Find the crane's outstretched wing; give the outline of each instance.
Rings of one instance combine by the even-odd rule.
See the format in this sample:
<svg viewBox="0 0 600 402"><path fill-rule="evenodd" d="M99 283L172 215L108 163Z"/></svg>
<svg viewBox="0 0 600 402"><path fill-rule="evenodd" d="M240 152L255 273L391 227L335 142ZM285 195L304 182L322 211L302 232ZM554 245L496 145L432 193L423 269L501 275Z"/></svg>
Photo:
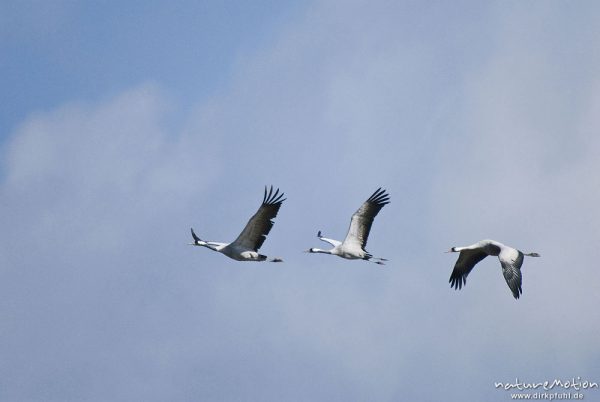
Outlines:
<svg viewBox="0 0 600 402"><path fill-rule="evenodd" d="M362 205L352 216L349 229L345 240L343 241L344 245L353 245L358 246L364 250L374 218L384 206L389 203L389 195L386 191L379 188Z"/></svg>
<svg viewBox="0 0 600 402"><path fill-rule="evenodd" d="M452 287L456 289L461 289L466 283L466 279L468 275L477 263L484 259L488 254L481 249L474 249L472 250L466 249L461 251L460 252L459 257L455 265L449 281Z"/></svg>
<svg viewBox="0 0 600 402"><path fill-rule="evenodd" d="M505 255L502 253L498 256L502 267L503 275L515 299L518 299L522 293L522 275L520 269L524 260L524 256L522 252L515 250L518 254L509 256Z"/></svg>
<svg viewBox="0 0 600 402"><path fill-rule="evenodd" d="M282 204L284 193L279 194L279 188L273 194L273 185L268 192L266 186L264 194L263 201L257 212L252 216L239 236L231 245L238 246L251 250L257 251L262 245L274 224L273 220L276 216Z"/></svg>
<svg viewBox="0 0 600 402"><path fill-rule="evenodd" d="M341 244L342 244L342 242L332 239L327 238L322 236L321 231L318 231L317 237L322 241L326 242L330 244L335 247Z"/></svg>

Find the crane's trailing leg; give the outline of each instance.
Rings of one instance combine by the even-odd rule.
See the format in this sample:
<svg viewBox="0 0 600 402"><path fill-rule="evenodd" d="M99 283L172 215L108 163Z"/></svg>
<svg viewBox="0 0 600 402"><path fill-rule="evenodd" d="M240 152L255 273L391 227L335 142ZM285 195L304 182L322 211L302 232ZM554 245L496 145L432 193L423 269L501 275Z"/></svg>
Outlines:
<svg viewBox="0 0 600 402"><path fill-rule="evenodd" d="M370 262L380 265L385 265L384 261L388 261L388 259L377 257L373 257L371 254L367 253L363 259Z"/></svg>

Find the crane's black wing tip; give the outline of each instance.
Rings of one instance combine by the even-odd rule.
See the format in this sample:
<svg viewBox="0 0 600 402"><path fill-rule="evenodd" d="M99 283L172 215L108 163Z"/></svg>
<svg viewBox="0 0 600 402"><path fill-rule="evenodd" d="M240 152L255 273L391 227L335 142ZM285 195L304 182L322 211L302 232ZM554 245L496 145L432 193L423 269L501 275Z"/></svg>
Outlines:
<svg viewBox="0 0 600 402"><path fill-rule="evenodd" d="M522 294L522 289L521 285L517 285L516 289L511 289L513 296L515 299L519 299L521 294Z"/></svg>
<svg viewBox="0 0 600 402"><path fill-rule="evenodd" d="M454 290L458 290L462 289L462 287L466 285L466 277L463 277L452 274L449 280L450 286L450 287L456 289Z"/></svg>
<svg viewBox="0 0 600 402"><path fill-rule="evenodd" d="M265 205L274 205L283 203L286 199L287 198L283 198L285 194L282 191L280 195L279 193L279 188L276 189L275 193L273 193L273 187L272 185L268 193L267 192L267 188L265 185L265 191L262 204Z"/></svg>
<svg viewBox="0 0 600 402"><path fill-rule="evenodd" d="M383 189L380 187L371 195L367 201L367 202L371 202L381 206L385 205L389 203L390 203L390 198L389 193L387 193L385 189Z"/></svg>
<svg viewBox="0 0 600 402"><path fill-rule="evenodd" d="M190 228L193 239L197 242L202 240L195 234L195 233L193 229L194 228Z"/></svg>

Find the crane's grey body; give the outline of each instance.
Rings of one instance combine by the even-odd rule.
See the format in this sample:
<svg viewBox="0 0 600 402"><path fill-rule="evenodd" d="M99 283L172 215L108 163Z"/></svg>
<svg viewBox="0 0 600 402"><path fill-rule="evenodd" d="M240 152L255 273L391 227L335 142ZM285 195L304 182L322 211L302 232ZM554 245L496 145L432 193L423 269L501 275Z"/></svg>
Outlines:
<svg viewBox="0 0 600 402"><path fill-rule="evenodd" d="M354 260L356 259L369 260L373 259L379 261L370 261L378 264L383 265L384 258L374 257L369 253L365 249L371 227L375 217L384 206L389 203L389 196L386 191L379 188L361 206L352 216L347 235L343 242L336 240L323 237L320 230L317 235L319 239L332 245L332 249L327 250L316 248L311 248L306 252L315 253L321 253L334 255L342 258Z"/></svg>
<svg viewBox="0 0 600 402"><path fill-rule="evenodd" d="M525 253L496 241L492 240L482 240L472 245L463 247L453 247L448 252L459 252L460 254L449 280L452 288L461 289L466 283L466 278L475 265L489 255L494 256L498 256L502 269L503 275L515 299L518 299L522 293L522 280L521 267L523 263L524 256L539 257L538 253Z"/></svg>
<svg viewBox="0 0 600 402"><path fill-rule="evenodd" d="M279 188L273 193L272 185L268 193L265 186L263 201L257 212L252 216L236 240L231 243L214 242L201 240L195 233L192 228L191 231L194 242L190 245L205 247L223 254L230 258L239 261L265 261L268 257L258 253L259 248L261 247L271 229L274 224L272 220L276 217L279 209L283 201L283 193L279 194ZM281 258L272 258L270 262L281 262Z"/></svg>

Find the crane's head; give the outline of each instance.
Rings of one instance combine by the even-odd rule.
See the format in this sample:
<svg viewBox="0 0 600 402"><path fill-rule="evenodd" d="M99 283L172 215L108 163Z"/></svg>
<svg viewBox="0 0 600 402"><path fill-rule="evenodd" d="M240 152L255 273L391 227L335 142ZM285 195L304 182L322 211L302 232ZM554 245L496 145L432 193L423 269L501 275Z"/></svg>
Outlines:
<svg viewBox="0 0 600 402"><path fill-rule="evenodd" d="M314 248L310 248L310 249L304 251L304 252L309 253L315 253L315 249Z"/></svg>

